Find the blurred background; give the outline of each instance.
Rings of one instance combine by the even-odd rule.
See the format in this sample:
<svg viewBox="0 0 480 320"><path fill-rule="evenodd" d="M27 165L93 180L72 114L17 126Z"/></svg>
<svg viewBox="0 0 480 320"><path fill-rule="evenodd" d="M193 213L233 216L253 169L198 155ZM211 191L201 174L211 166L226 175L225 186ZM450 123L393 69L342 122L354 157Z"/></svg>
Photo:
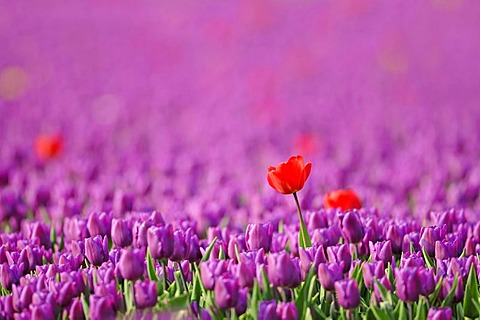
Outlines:
<svg viewBox="0 0 480 320"><path fill-rule="evenodd" d="M307 191L320 194L333 188L354 187L367 204L389 210L412 211L412 202L423 212L431 208L457 205L478 208L478 194L464 201L466 189L480 186L479 156L480 124L480 2L463 0L387 1L362 0L334 1L245 1L237 2L155 1L121 3L116 1L36 2L0 1L0 158L5 163L31 157L33 141L41 134L60 134L64 142L63 155L48 173L48 179L60 179L68 168L75 172L89 170L98 173L100 183L138 194L136 182L162 177L161 194L195 197L203 191L182 191L186 176L199 175L203 186L214 196L221 182L232 181L236 189L271 194L265 179L267 166L284 161L292 154L300 153L315 164ZM145 205L160 206L158 198L152 197ZM443 187L454 184L451 194ZM313 199L310 206L320 206ZM173 179L175 173L184 178Z"/></svg>

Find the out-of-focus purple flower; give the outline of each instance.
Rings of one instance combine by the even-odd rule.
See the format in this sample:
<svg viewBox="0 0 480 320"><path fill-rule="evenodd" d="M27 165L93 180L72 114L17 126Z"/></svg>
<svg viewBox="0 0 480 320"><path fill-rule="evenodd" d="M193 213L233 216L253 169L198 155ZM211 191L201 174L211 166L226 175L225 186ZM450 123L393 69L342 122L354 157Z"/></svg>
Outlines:
<svg viewBox="0 0 480 320"><path fill-rule="evenodd" d="M270 251L270 249L272 242L273 229L271 223L265 224L249 224L246 229L245 236L246 245L249 250L257 250L263 248L266 252Z"/></svg>
<svg viewBox="0 0 480 320"><path fill-rule="evenodd" d="M149 249L151 254L154 259L167 259L172 255L174 247L174 234L172 225L169 224L165 226L159 227L154 226L149 228L147 234L147 240Z"/></svg>
<svg viewBox="0 0 480 320"><path fill-rule="evenodd" d="M363 225L361 219L356 211L350 211L346 213L341 222L342 234L347 242L352 243L356 243L360 242L363 238L365 233Z"/></svg>
<svg viewBox="0 0 480 320"><path fill-rule="evenodd" d="M408 302L412 302L417 301L421 292L421 279L419 271L419 268L395 268L396 288L396 293L399 298L403 301Z"/></svg>
<svg viewBox="0 0 480 320"><path fill-rule="evenodd" d="M239 253L240 253L246 250L247 248L244 235L238 235L234 236L231 236L228 242L227 251L229 258L233 259L233 260L237 261L236 252L235 247L236 247Z"/></svg>
<svg viewBox="0 0 480 320"><path fill-rule="evenodd" d="M141 249L124 249L121 254L118 264L119 271L121 275L124 279L132 280L136 280L140 278L144 274L145 264L145 252Z"/></svg>
<svg viewBox="0 0 480 320"><path fill-rule="evenodd" d="M382 261L385 267L387 267L388 263L392 263L392 255L393 257L392 250L391 242L389 239L388 241L376 242L374 245L371 241L369 244L372 261Z"/></svg>
<svg viewBox="0 0 480 320"><path fill-rule="evenodd" d="M143 281L137 280L134 285L135 295L135 301L137 308L141 309L150 308L155 306L157 302L157 287L156 282L147 280Z"/></svg>
<svg viewBox="0 0 480 320"><path fill-rule="evenodd" d="M343 277L343 262L339 263L333 262L331 263L320 263L318 267L318 278L320 283L324 289L329 290L333 290L335 282L341 280Z"/></svg>
<svg viewBox="0 0 480 320"><path fill-rule="evenodd" d="M312 243L318 245L322 245L325 247L333 246L337 244L340 238L341 234L339 227L336 225L333 226L328 228L319 229L315 229L313 232L312 237Z"/></svg>
<svg viewBox="0 0 480 320"><path fill-rule="evenodd" d="M452 242L445 239L445 240L440 241L436 241L435 246L435 258L438 259L443 260L458 256L459 254L459 246L458 239L457 239Z"/></svg>
<svg viewBox="0 0 480 320"><path fill-rule="evenodd" d="M312 230L324 228L328 227L328 222L327 218L324 213L323 215L321 211L317 211L313 212L306 212L305 215L309 218L305 219L307 220L307 228L308 230Z"/></svg>
<svg viewBox="0 0 480 320"><path fill-rule="evenodd" d="M197 236L192 228L188 228L185 232L185 240L187 247L187 254L186 259L191 262L197 262L201 259L202 255L200 249L200 242L198 236Z"/></svg>
<svg viewBox="0 0 480 320"><path fill-rule="evenodd" d="M360 295L358 285L356 281L352 279L346 279L335 282L335 285L334 285L337 296L338 302L340 306L346 309L353 309L359 306L360 302Z"/></svg>
<svg viewBox="0 0 480 320"><path fill-rule="evenodd" d="M402 250L403 253L409 253L411 250L411 246L413 246L413 247L416 252L420 252L421 251L421 247L419 242L420 240L420 234L417 232L410 232L412 233L405 234L403 239Z"/></svg>
<svg viewBox="0 0 480 320"><path fill-rule="evenodd" d="M27 285L21 286L13 285L12 287L13 299L13 306L16 312L20 312L31 304L34 291L33 287L31 285Z"/></svg>
<svg viewBox="0 0 480 320"><path fill-rule="evenodd" d="M375 279L379 279L383 277L385 274L385 268L383 262L379 261L378 262L368 263L364 263L363 266L363 279L366 287L371 289Z"/></svg>
<svg viewBox="0 0 480 320"><path fill-rule="evenodd" d="M390 241L391 243L391 248L393 253L397 253L398 254L402 252L402 248L403 240L405 233L405 227L394 224L390 224L387 228L385 236L385 239Z"/></svg>
<svg viewBox="0 0 480 320"><path fill-rule="evenodd" d="M455 278L456 277L447 275L448 276L445 276L442 282L442 286L438 296L441 300L445 299L452 288ZM463 282L463 278L459 276L457 286L455 290L453 301L455 303L460 302L464 297L465 292L464 289Z"/></svg>
<svg viewBox="0 0 480 320"><path fill-rule="evenodd" d="M254 281L256 273L255 264L250 262L241 262L237 265L236 270L236 276L238 280L240 287L244 288L245 287L252 288L254 284Z"/></svg>
<svg viewBox="0 0 480 320"><path fill-rule="evenodd" d="M90 263L94 265L99 266L104 262L108 261L108 241L107 237L102 238L101 236L97 236L85 239L85 254Z"/></svg>
<svg viewBox="0 0 480 320"><path fill-rule="evenodd" d="M384 276L380 278L379 277L378 281L383 287L390 291L392 291L392 286L387 276ZM377 301L383 301L383 298L377 282L373 282L374 295Z"/></svg>
<svg viewBox="0 0 480 320"><path fill-rule="evenodd" d="M0 297L0 316L2 316L2 315L6 318L13 318L15 311L13 307L13 299L12 295L8 295L6 296Z"/></svg>
<svg viewBox="0 0 480 320"><path fill-rule="evenodd" d="M476 249L479 243L478 241L479 240L474 237L471 236L467 238L465 245L465 255L468 256L476 255L478 253L477 249Z"/></svg>
<svg viewBox="0 0 480 320"><path fill-rule="evenodd" d="M20 279L21 274L21 270L15 265L9 266L8 263L4 263L0 265L0 283L4 289L5 288L11 291L13 283L14 284L18 284Z"/></svg>
<svg viewBox="0 0 480 320"><path fill-rule="evenodd" d="M135 197L131 194L125 192L121 190L116 190L114 194L113 201L113 211L117 214L123 214L126 212L132 211L134 204Z"/></svg>
<svg viewBox="0 0 480 320"><path fill-rule="evenodd" d="M79 298L76 298L72 300L72 303L69 309L69 314L68 312L69 318L69 319L74 320L83 320L85 319L82 302L81 301Z"/></svg>
<svg viewBox="0 0 480 320"><path fill-rule="evenodd" d="M87 222L87 227L89 232L92 237L98 235L105 236L109 236L111 231L112 219L112 213L103 212L99 213L98 212L94 212L89 215Z"/></svg>
<svg viewBox="0 0 480 320"><path fill-rule="evenodd" d="M132 245L135 247L139 248L143 248L147 246L147 232L149 228L154 224L151 220L146 220L148 221L135 221L133 225L132 231L133 235L133 240Z"/></svg>
<svg viewBox="0 0 480 320"><path fill-rule="evenodd" d="M422 252L418 252L414 253L406 252L408 253L403 254L401 258L400 265L401 268L408 267L424 267L425 265Z"/></svg>
<svg viewBox="0 0 480 320"><path fill-rule="evenodd" d="M173 251L170 257L171 261L181 261L187 258L187 244L185 241L185 235L183 231L181 230L176 230L174 231L173 240Z"/></svg>
<svg viewBox="0 0 480 320"><path fill-rule="evenodd" d="M268 277L272 285L278 287L284 287L293 288L297 287L300 283L301 279L301 275L300 268L298 262L294 260L286 253L270 253L267 259L268 263L267 270Z"/></svg>
<svg viewBox="0 0 480 320"><path fill-rule="evenodd" d="M65 281L67 282L62 282L57 284L55 290L55 294L56 302L57 302L59 306L64 307L68 306L73 298L76 294L75 289L75 283L71 281Z"/></svg>
<svg viewBox="0 0 480 320"><path fill-rule="evenodd" d="M117 305L114 297L110 295L104 296L99 296L94 294L90 296L89 313L89 317L92 319L115 319L117 314Z"/></svg>
<svg viewBox="0 0 480 320"><path fill-rule="evenodd" d="M87 222L86 220L76 216L77 217L69 217L65 218L63 229L63 234L65 235L65 239L68 240L82 240L89 237L88 230L86 226Z"/></svg>
<svg viewBox="0 0 480 320"><path fill-rule="evenodd" d="M301 270L304 277L309 271L313 264L315 273L317 273L319 264L326 262L326 259L323 246L320 245L319 247L299 248L299 254Z"/></svg>
<svg viewBox="0 0 480 320"><path fill-rule="evenodd" d="M240 289L238 293L238 299L237 303L235 307L235 311L237 315L241 315L245 313L248 305L248 289L246 288L242 288L244 289Z"/></svg>
<svg viewBox="0 0 480 320"><path fill-rule="evenodd" d="M277 304L276 312L279 320L294 320L298 319L298 314L297 309L294 302L281 302Z"/></svg>
<svg viewBox="0 0 480 320"><path fill-rule="evenodd" d="M31 318L32 320L37 319L55 319L55 312L51 305L49 304L36 304L38 305L33 305L29 308L31 308ZM82 319L77 317L73 318L68 318L71 319ZM83 310L81 314L83 317Z"/></svg>
<svg viewBox="0 0 480 320"><path fill-rule="evenodd" d="M327 253L329 262L335 262L339 263L343 262L344 263L343 268L343 272L346 273L350 270L352 261L352 257L349 246L348 244L340 244L342 245L332 246L327 248Z"/></svg>
<svg viewBox="0 0 480 320"><path fill-rule="evenodd" d="M452 320L452 311L450 307L446 307L444 308L430 308L427 315L427 320Z"/></svg>
<svg viewBox="0 0 480 320"><path fill-rule="evenodd" d="M204 286L207 290L214 290L216 278L225 273L227 269L227 265L226 260L209 260L200 264L200 269L201 279Z"/></svg>
<svg viewBox="0 0 480 320"><path fill-rule="evenodd" d="M275 300L271 300L267 301L261 301L259 304L258 319L261 320L278 320L277 311L276 313L277 304Z"/></svg>
<svg viewBox="0 0 480 320"><path fill-rule="evenodd" d="M33 238L34 239L38 239L39 243L42 247L43 244L47 249L51 247L50 230L50 228L42 222L33 222L30 227L30 233L29 237Z"/></svg>
<svg viewBox="0 0 480 320"><path fill-rule="evenodd" d="M435 245L436 241L440 241L444 239L445 238L446 230L446 225L441 226L443 227L428 227L422 228L420 241L419 242L422 247L424 247L428 255L433 257L435 254Z"/></svg>
<svg viewBox="0 0 480 320"><path fill-rule="evenodd" d="M215 301L217 305L220 309L226 309L233 308L237 305L238 301L239 293L239 286L237 280L232 277L226 274L220 277L215 283L214 291L215 295Z"/></svg>
<svg viewBox="0 0 480 320"><path fill-rule="evenodd" d="M421 283L420 290L421 295L427 297L432 293L434 292L436 284L434 277L434 269L432 268L420 268L420 271L419 269Z"/></svg>

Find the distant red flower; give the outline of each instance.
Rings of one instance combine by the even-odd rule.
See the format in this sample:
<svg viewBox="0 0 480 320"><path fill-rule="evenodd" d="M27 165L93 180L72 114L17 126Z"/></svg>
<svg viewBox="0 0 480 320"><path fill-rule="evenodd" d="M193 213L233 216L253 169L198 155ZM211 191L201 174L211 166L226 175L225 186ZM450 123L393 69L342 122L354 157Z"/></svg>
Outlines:
<svg viewBox="0 0 480 320"><path fill-rule="evenodd" d="M354 209L360 209L362 206L360 199L354 191L350 189L344 190L338 190L332 191L325 195L324 200L324 204L325 208L340 208L342 211Z"/></svg>
<svg viewBox="0 0 480 320"><path fill-rule="evenodd" d="M63 148L63 140L61 136L57 134L41 134L36 138L34 148L35 146L35 151L38 158L44 160L56 158L58 156L59 156Z"/></svg>
<svg viewBox="0 0 480 320"><path fill-rule="evenodd" d="M286 162L281 163L275 167L271 166L268 169L267 179L270 186L281 194L292 194L300 191L303 187L310 174L312 165L310 162L305 165L303 156L299 155L290 157Z"/></svg>

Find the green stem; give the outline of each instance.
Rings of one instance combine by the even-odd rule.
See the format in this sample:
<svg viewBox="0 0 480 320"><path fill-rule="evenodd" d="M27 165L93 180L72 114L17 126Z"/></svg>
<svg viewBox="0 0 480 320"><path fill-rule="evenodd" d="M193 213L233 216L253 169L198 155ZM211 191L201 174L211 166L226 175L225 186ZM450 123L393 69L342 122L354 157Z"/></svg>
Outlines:
<svg viewBox="0 0 480 320"><path fill-rule="evenodd" d="M296 193L293 193L294 198L296 203L298 215L299 215L300 224L299 243L300 247L304 248L312 246L309 234L304 221L299 202L298 198Z"/></svg>
<svg viewBox="0 0 480 320"><path fill-rule="evenodd" d="M164 291L167 291L168 287L167 280L166 267L166 263L168 263L164 260L162 260L161 263L162 264L163 278Z"/></svg>

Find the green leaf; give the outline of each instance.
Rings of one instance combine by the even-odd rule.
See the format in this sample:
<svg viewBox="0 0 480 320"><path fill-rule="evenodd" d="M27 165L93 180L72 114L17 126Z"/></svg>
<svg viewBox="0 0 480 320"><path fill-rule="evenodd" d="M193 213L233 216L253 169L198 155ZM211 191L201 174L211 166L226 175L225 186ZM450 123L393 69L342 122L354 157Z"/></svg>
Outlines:
<svg viewBox="0 0 480 320"><path fill-rule="evenodd" d="M376 319L385 320L391 320L392 318L388 313L387 311L383 309L378 307L372 306L370 310L372 311Z"/></svg>
<svg viewBox="0 0 480 320"><path fill-rule="evenodd" d="M56 224L52 223L50 235L50 239L52 246L53 249L56 242L56 234L55 225Z"/></svg>
<svg viewBox="0 0 480 320"><path fill-rule="evenodd" d="M84 311L85 319L88 319L89 317L89 303L86 298L84 294L82 292L81 297L81 299L83 310Z"/></svg>
<svg viewBox="0 0 480 320"><path fill-rule="evenodd" d="M250 301L250 308L252 312L253 318L256 320L258 317L258 301L260 298L260 290L257 279L254 279L254 284Z"/></svg>
<svg viewBox="0 0 480 320"><path fill-rule="evenodd" d="M460 319L464 319L465 317L464 313L464 309L462 308L462 304L459 303L456 305L457 317L455 318Z"/></svg>
<svg viewBox="0 0 480 320"><path fill-rule="evenodd" d="M417 306L417 308L415 314L416 315L414 319L415 320L421 320L426 319L427 315L427 305L425 304L425 300L422 298L421 298Z"/></svg>
<svg viewBox="0 0 480 320"><path fill-rule="evenodd" d="M202 257L201 261L204 262L208 260L215 244L217 240L217 237L215 237L207 248L204 256Z"/></svg>
<svg viewBox="0 0 480 320"><path fill-rule="evenodd" d="M188 305L188 295L186 294L180 294L182 295L178 295L172 298L168 301L168 307L172 309L177 310L185 309Z"/></svg>
<svg viewBox="0 0 480 320"><path fill-rule="evenodd" d="M431 259L429 255L427 253L424 247L422 249L423 256L427 267L429 268L433 268L435 267L434 263Z"/></svg>
<svg viewBox="0 0 480 320"><path fill-rule="evenodd" d="M375 278L375 281L377 286L380 291L383 301L387 302L391 305L393 305L392 297L390 292Z"/></svg>
<svg viewBox="0 0 480 320"><path fill-rule="evenodd" d="M440 306L444 307L448 306L452 303L454 296L458 283L458 274L457 274L453 283L450 291L442 303L442 305Z"/></svg>
<svg viewBox="0 0 480 320"><path fill-rule="evenodd" d="M307 275L305 280L302 285L300 290L295 301L295 303L297 310L299 319L302 319L305 314L308 304L308 298L312 296L313 290L311 287L312 284L315 285L315 281L311 281L315 274L314 266L312 265Z"/></svg>
<svg viewBox="0 0 480 320"><path fill-rule="evenodd" d="M272 289L271 291L270 283L265 270L264 266L262 266L261 275L262 275L263 289L263 299L265 300L269 300L273 298Z"/></svg>
<svg viewBox="0 0 480 320"><path fill-rule="evenodd" d="M147 253L146 257L147 263L147 269L148 275L150 280L157 282L159 280L156 273L156 269L155 268L153 259L150 253L150 251L148 247L147 249Z"/></svg>
<svg viewBox="0 0 480 320"><path fill-rule="evenodd" d="M474 264L472 262L466 285L464 298L463 305L463 311L464 315L470 318L479 318L479 312L472 301L479 301L478 282Z"/></svg>
<svg viewBox="0 0 480 320"><path fill-rule="evenodd" d="M403 320L408 320L408 312L407 307L406 307L404 302L401 301L400 300L395 309L395 313L398 314L398 319Z"/></svg>
<svg viewBox="0 0 480 320"><path fill-rule="evenodd" d="M430 295L429 300L429 304L432 306L435 301L441 289L443 280L443 275L439 280L437 284L433 293L433 294Z"/></svg>

